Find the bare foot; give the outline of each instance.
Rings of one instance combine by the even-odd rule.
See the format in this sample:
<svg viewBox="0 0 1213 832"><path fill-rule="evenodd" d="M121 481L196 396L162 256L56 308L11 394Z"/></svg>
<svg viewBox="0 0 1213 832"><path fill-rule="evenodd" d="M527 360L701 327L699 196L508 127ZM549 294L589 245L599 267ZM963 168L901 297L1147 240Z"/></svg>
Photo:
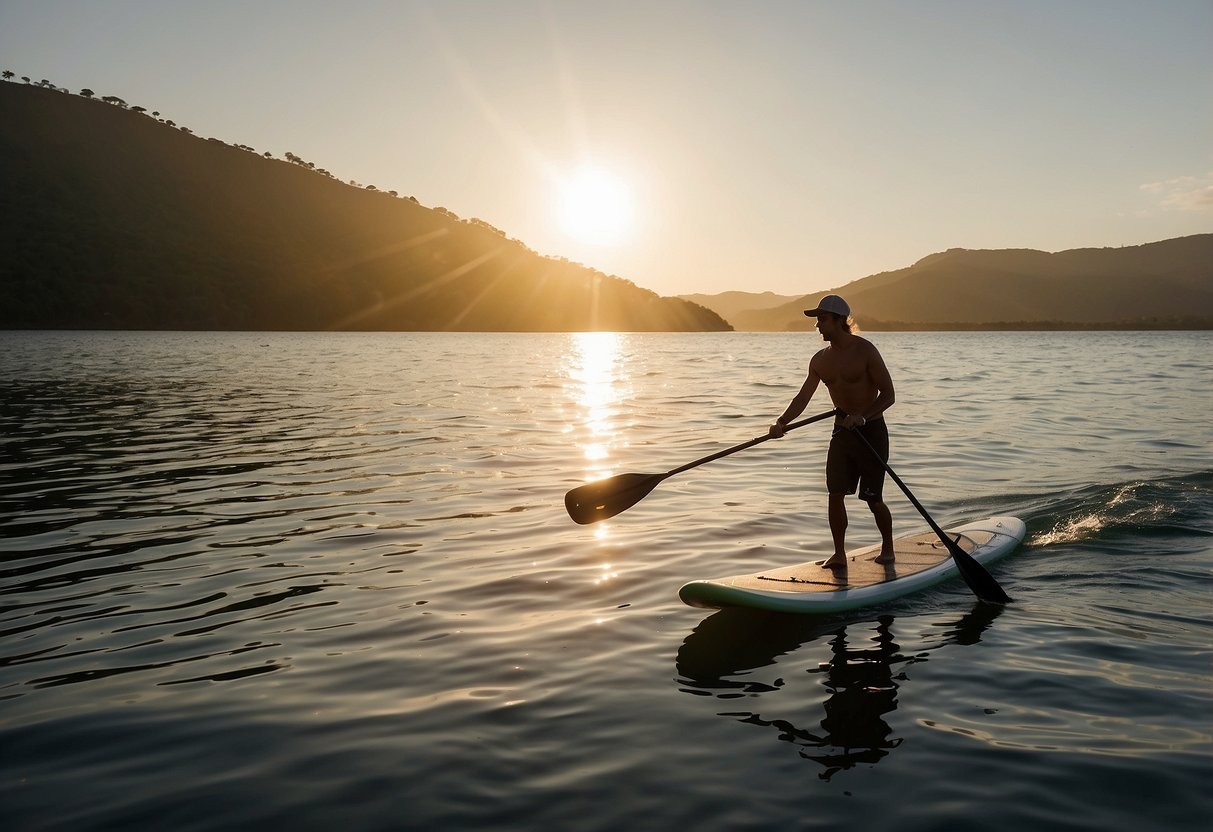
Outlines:
<svg viewBox="0 0 1213 832"><path fill-rule="evenodd" d="M822 568L832 569L847 569L847 562L846 557L835 554L822 563Z"/></svg>
<svg viewBox="0 0 1213 832"><path fill-rule="evenodd" d="M873 560L874 562L880 564L890 564L895 562L895 552L889 552L887 553L883 552Z"/></svg>

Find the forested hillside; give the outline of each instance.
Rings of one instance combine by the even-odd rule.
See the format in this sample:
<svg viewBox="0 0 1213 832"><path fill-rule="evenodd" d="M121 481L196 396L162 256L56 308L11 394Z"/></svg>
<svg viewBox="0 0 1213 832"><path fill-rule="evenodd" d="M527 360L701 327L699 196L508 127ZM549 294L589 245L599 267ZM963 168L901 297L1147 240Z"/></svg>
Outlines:
<svg viewBox="0 0 1213 832"><path fill-rule="evenodd" d="M345 182L290 153L284 161L245 146L197 137L178 125L112 97L102 102L86 90L77 95L46 86L8 82L0 86L0 327L198 329L575 331L580 330L720 330L730 328L716 313L680 299L660 297L623 279L535 252L482 220L464 220L443 209L424 207L411 198Z"/></svg>

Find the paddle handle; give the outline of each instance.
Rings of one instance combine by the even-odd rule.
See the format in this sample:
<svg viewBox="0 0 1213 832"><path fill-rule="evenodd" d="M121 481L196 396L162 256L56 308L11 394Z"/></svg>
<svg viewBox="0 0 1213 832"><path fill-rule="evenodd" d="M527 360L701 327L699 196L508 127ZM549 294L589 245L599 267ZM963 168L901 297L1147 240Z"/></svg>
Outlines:
<svg viewBox="0 0 1213 832"><path fill-rule="evenodd" d="M770 435L757 437L748 441L723 450L671 470L662 475L663 479L683 472L698 466L751 447L774 438ZM785 432L819 421L833 417L839 413L836 409L791 423L785 426Z"/></svg>

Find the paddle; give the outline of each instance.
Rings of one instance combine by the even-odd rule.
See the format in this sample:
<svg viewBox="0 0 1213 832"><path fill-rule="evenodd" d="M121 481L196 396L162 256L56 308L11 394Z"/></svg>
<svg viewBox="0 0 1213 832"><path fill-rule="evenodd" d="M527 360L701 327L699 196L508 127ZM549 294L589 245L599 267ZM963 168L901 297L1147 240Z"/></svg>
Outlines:
<svg viewBox="0 0 1213 832"><path fill-rule="evenodd" d="M905 484L862 434L857 431L854 433L882 464L885 470L907 497L947 548L965 582L979 599L990 603L1005 604L1012 600L982 565L966 552L941 529Z"/></svg>
<svg viewBox="0 0 1213 832"><path fill-rule="evenodd" d="M768 435L761 436L702 458L662 474L626 473L583 485L568 491L565 497L565 505L569 515L575 522L585 525L612 517L626 510L640 501L665 479L706 463L748 448L772 438ZM785 430L789 431L837 415L835 410L787 424Z"/></svg>

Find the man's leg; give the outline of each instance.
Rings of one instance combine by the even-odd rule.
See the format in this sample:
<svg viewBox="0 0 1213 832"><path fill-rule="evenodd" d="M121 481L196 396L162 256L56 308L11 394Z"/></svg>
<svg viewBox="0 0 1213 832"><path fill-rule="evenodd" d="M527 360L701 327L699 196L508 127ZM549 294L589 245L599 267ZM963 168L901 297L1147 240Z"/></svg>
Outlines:
<svg viewBox="0 0 1213 832"><path fill-rule="evenodd" d="M892 563L895 559L895 554L893 544L891 511L883 501L869 501L869 506L882 539L882 549L880 555L874 559L876 563Z"/></svg>
<svg viewBox="0 0 1213 832"><path fill-rule="evenodd" d="M845 503L846 494L836 494L830 493L828 497L828 517L835 550L833 555L823 564L824 567L833 568L845 568L847 564L845 545L845 537L848 521Z"/></svg>

